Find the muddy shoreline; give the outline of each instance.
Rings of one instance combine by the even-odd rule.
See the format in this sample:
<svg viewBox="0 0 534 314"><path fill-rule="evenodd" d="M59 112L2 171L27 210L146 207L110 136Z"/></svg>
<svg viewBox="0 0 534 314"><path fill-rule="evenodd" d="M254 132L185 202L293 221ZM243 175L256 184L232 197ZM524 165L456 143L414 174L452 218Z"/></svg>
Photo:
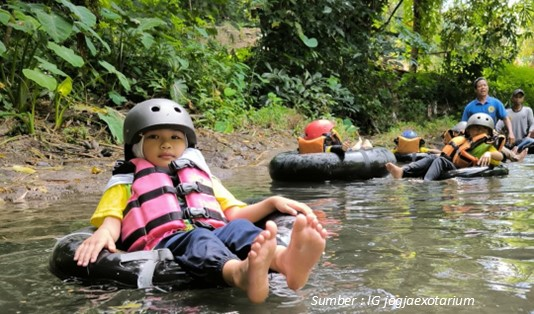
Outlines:
<svg viewBox="0 0 534 314"><path fill-rule="evenodd" d="M122 147L97 142L73 144L64 143L48 134L41 134L34 136L22 136L11 140L5 136L0 136L0 208L17 204L30 205L41 202L52 203L63 198L74 198L79 195L100 195L110 177L115 161L122 158ZM245 133L224 134L202 129L197 131L198 147L203 153L213 173L223 181L232 177L237 170L246 167L267 167L271 159L279 152L296 149L296 139L288 132L279 132L275 134L268 130Z"/></svg>

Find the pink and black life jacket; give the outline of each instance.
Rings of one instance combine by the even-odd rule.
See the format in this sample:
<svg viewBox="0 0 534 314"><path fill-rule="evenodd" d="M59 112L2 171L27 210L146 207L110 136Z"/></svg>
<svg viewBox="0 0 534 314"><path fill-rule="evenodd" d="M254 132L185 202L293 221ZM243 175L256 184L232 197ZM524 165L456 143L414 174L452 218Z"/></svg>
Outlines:
<svg viewBox="0 0 534 314"><path fill-rule="evenodd" d="M165 168L157 167L144 159L136 158L129 161L136 167L132 187L132 194L124 211L121 230L121 239L123 247L130 251L149 250L155 247L162 239L171 234L187 228L186 219L194 226L199 226L212 229L224 226L227 222L220 206L214 195L212 181L209 174L195 166L193 162L187 159L174 161L170 166L170 170ZM179 183L175 188L171 176L173 172L177 174ZM186 207L181 206L177 195L185 200Z"/></svg>

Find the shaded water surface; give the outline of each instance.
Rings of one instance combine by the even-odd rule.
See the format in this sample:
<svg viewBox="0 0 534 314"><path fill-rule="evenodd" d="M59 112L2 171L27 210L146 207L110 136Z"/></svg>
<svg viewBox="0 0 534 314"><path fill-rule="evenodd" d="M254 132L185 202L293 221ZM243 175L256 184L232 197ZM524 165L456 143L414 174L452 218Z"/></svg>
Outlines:
<svg viewBox="0 0 534 314"><path fill-rule="evenodd" d="M460 313L526 313L534 311L534 182L530 179L534 173L534 156L530 155L523 164L509 164L510 174L506 177L459 179L428 183L417 180L394 180L389 177L360 182L334 182L318 184L273 184L264 168L243 170L241 174L224 183L235 195L243 199L279 194L308 203L316 210L331 234L324 257L305 288L295 294L276 278L271 295L265 304L252 306L241 291L232 288L176 291L116 289L112 287L86 287L71 283L64 283L48 272L48 259L56 238L85 226L98 200L98 196L83 196L35 208L9 205L0 208L0 308L3 313L96 313L100 312L217 313L223 312L244 313L337 313L341 312Z"/></svg>

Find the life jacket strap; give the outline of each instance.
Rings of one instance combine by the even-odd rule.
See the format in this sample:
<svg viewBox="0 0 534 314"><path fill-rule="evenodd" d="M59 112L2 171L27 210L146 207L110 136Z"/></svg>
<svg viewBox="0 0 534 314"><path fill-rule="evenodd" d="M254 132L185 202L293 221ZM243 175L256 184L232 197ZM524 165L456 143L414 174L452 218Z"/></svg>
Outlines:
<svg viewBox="0 0 534 314"><path fill-rule="evenodd" d="M168 175L172 175L173 174L170 170L170 169L159 167L150 167L141 170L134 174L134 180L154 173L163 173Z"/></svg>
<svg viewBox="0 0 534 314"><path fill-rule="evenodd" d="M214 195L214 192L212 188L199 182L195 182L191 183L181 183L176 186L176 194L180 196L185 196L193 192L197 192L206 194L210 195Z"/></svg>
<svg viewBox="0 0 534 314"><path fill-rule="evenodd" d="M169 186L163 186L150 191L142 195L141 195L136 199L129 202L128 203L123 213L123 217L127 215L127 214L132 208L136 208L139 207L145 202L160 196L168 193L171 194L176 194L177 192L176 188Z"/></svg>
<svg viewBox="0 0 534 314"><path fill-rule="evenodd" d="M142 237L147 235L151 230L166 223L177 220L183 219L183 213L176 211L177 212L172 212L161 216L147 223L145 227L138 228L133 232L125 239L122 240L122 245L127 248L131 247L136 240Z"/></svg>

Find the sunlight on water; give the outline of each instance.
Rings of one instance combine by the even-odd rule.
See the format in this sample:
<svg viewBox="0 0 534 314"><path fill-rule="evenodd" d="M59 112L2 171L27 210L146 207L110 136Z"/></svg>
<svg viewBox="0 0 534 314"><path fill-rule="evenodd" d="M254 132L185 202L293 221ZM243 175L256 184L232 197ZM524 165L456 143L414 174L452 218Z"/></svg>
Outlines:
<svg viewBox="0 0 534 314"><path fill-rule="evenodd" d="M249 313L340 313L398 312L415 313L505 313L534 311L534 182L530 179L534 173L534 156L529 155L523 164L508 164L511 173L505 177L458 179L435 182L424 182L420 180L394 180L389 177L360 182L292 183L272 183L265 168L239 170L237 176L223 182L239 198L253 201L276 193L308 203L331 234L325 254L306 287L298 292L289 290L280 275L273 275L271 295L264 305L251 305L241 291L232 288L176 291L119 289L100 286L86 287L71 283L63 283L48 271L48 258L56 238L85 226L98 200L98 196L86 196L40 208L20 206L5 206L0 212L0 306L5 313L54 312L159 312L218 313L222 312Z"/></svg>

